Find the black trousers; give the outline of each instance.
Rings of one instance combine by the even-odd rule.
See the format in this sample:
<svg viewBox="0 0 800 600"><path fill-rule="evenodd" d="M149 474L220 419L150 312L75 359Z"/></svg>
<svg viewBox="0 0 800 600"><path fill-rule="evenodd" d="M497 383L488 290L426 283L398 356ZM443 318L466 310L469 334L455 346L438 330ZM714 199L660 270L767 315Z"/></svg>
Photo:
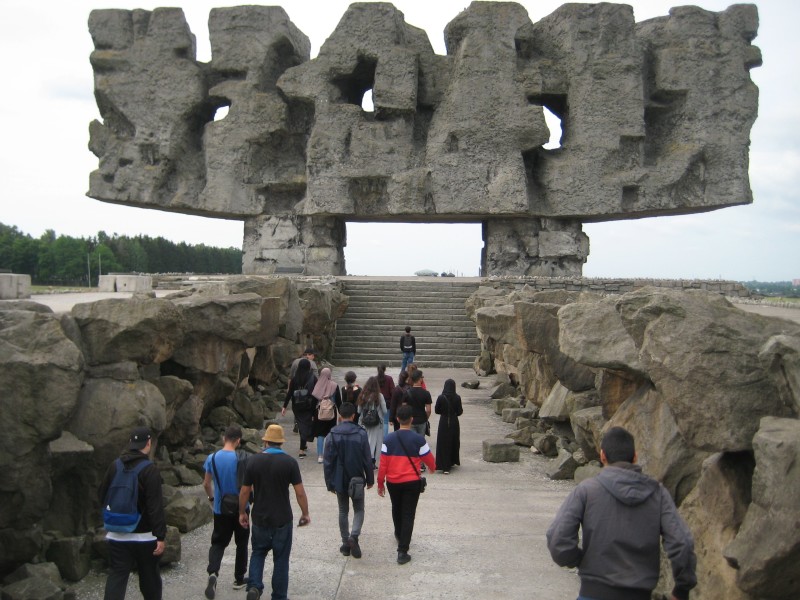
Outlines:
<svg viewBox="0 0 800 600"><path fill-rule="evenodd" d="M123 542L108 540L109 552L109 574L106 582L104 600L124 600L129 576L134 567L138 572L139 582L139 588L144 600L162 600L162 582L160 574L160 557L153 555L156 545L156 541L144 542Z"/></svg>
<svg viewBox="0 0 800 600"><path fill-rule="evenodd" d="M409 482L395 483L387 482L386 486L389 493L392 505L392 515L395 536L398 540L397 552L407 552L409 548L414 526L416 510L420 494L420 485L419 480Z"/></svg>
<svg viewBox="0 0 800 600"><path fill-rule="evenodd" d="M238 515L222 515L214 513L214 525L209 552L209 560L207 570L209 574L218 574L224 553L232 538L234 538L236 549L234 572L235 581L243 581L248 562L248 555L249 529L242 528L238 520Z"/></svg>

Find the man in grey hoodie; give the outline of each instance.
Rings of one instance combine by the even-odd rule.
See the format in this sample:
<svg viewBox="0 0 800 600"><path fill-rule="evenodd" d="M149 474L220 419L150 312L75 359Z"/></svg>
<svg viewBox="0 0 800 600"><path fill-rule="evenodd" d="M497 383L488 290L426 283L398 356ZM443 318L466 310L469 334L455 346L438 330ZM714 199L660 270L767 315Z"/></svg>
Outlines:
<svg viewBox="0 0 800 600"><path fill-rule="evenodd" d="M339 409L340 423L331 429L324 447L324 476L327 489L336 494L339 508L339 525L342 542L340 551L343 555L361 559L362 554L359 542L359 538L365 515L364 485L369 489L374 485L374 468L366 430L354 422L356 408L351 402L344 402ZM351 499L354 513L352 530L349 529L349 507ZM352 478L360 479L351 483Z"/></svg>
<svg viewBox="0 0 800 600"><path fill-rule="evenodd" d="M578 568L581 581L579 600L649 600L659 578L661 540L671 564L675 583L672 592L672 600L687 600L691 589L696 586L694 542L687 525L680 516L670 495L660 483L642 473L638 465L633 435L621 427L613 427L605 435L601 443L600 457L604 467L598 476L582 481L564 502L547 532L548 547L554 561L561 566ZM578 528L582 528L582 546L578 539Z"/></svg>

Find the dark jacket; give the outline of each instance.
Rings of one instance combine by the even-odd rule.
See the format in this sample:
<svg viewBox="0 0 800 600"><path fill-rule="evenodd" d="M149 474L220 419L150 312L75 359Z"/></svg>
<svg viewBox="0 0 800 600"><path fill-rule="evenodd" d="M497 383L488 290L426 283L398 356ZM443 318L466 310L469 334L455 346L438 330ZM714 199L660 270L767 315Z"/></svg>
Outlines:
<svg viewBox="0 0 800 600"><path fill-rule="evenodd" d="M659 482L643 474L639 466L628 463L616 463L602 469L598 475L580 483L564 502L547 532L548 547L554 561L561 566L578 567L581 580L581 595L602 600L650 599L650 593L657 585L660 569L660 544L661 540L671 563L675 586L672 593L676 598L685 599L696 584L694 542L690 531L680 516L670 495ZM578 545L578 529L582 528L582 546Z"/></svg>
<svg viewBox="0 0 800 600"><path fill-rule="evenodd" d="M163 502L161 476L156 466L152 464L143 469L139 474L138 480L138 509L142 516L140 521L134 533L144 533L151 532L160 542L166 538L166 522ZM98 492L99 503L102 507L105 502L107 491L116 473L115 460L107 470ZM126 450L120 457L126 468L132 468L139 462L149 459L146 455L137 450Z"/></svg>
<svg viewBox="0 0 800 600"><path fill-rule="evenodd" d="M351 477L364 477L368 485L374 485L374 477L373 464L366 430L350 421L343 421L332 429L326 441L324 449L324 474L327 490L346 494Z"/></svg>
<svg viewBox="0 0 800 600"><path fill-rule="evenodd" d="M405 349L406 343L406 334L400 337L400 351L406 353L408 350ZM416 343L414 335L407 335L410 339L411 344L412 348L411 352L416 354Z"/></svg>

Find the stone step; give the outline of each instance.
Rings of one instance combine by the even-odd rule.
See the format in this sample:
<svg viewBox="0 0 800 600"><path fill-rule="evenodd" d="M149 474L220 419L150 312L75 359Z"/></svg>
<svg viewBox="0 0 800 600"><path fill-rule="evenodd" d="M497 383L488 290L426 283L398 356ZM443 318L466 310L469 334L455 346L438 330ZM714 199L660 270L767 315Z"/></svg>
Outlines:
<svg viewBox="0 0 800 600"><path fill-rule="evenodd" d="M347 280L343 282L343 291L349 298L348 308L344 316L337 321L337 335L333 359L334 363L373 366L381 364L399 366L403 358L399 350L399 340L405 326L410 326L417 341L418 352L414 360L421 366L444 368L451 367L470 368L480 351L480 343L473 322L466 317L465 300L478 288L476 283L448 281L364 280L355 281Z"/></svg>

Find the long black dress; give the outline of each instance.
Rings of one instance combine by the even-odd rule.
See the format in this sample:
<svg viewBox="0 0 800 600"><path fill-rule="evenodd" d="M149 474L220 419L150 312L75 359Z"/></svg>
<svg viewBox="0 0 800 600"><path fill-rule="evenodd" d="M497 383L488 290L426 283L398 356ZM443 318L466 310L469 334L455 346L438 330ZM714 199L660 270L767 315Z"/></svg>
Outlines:
<svg viewBox="0 0 800 600"><path fill-rule="evenodd" d="M300 436L300 450L303 454L307 449L307 442L311 441L314 437L313 430L313 423L314 409L302 410L294 410L293 394L295 390L303 388L307 390L310 396L318 378L314 375L309 373L305 384L302 384L297 381L297 376L291 380L284 402L283 407L286 408L292 401L294 417L297 423Z"/></svg>
<svg viewBox="0 0 800 600"><path fill-rule="evenodd" d="M436 470L450 471L453 465L460 465L460 427L458 417L464 413L460 396L453 392L438 396L435 406L435 413L440 415L437 434L436 453Z"/></svg>

